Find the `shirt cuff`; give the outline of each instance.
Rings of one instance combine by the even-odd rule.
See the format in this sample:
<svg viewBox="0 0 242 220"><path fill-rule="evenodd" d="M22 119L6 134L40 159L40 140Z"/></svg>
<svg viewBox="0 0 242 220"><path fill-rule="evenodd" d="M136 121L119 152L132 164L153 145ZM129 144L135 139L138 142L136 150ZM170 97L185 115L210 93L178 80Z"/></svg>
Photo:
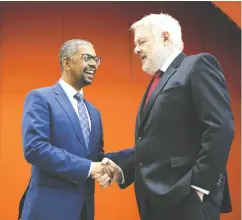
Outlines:
<svg viewBox="0 0 242 220"><path fill-rule="evenodd" d="M121 173L120 177L118 181L118 184L124 184L125 180L123 172L121 168L119 166L120 173Z"/></svg>
<svg viewBox="0 0 242 220"><path fill-rule="evenodd" d="M190 186L197 190L207 195L209 195L210 191L206 190L196 186L192 185Z"/></svg>
<svg viewBox="0 0 242 220"><path fill-rule="evenodd" d="M87 177L90 177L91 172L93 163L92 161L91 163L88 175Z"/></svg>

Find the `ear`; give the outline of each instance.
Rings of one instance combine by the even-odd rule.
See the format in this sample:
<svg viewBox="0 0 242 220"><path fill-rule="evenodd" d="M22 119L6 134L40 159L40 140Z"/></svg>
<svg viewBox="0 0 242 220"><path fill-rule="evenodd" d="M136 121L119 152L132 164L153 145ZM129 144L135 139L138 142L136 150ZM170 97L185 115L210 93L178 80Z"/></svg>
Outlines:
<svg viewBox="0 0 242 220"><path fill-rule="evenodd" d="M166 31L162 33L162 40L164 44L164 46L167 46L170 42L170 36L168 32Z"/></svg>
<svg viewBox="0 0 242 220"><path fill-rule="evenodd" d="M64 70L70 70L70 58L68 57L64 57L62 60L63 71Z"/></svg>

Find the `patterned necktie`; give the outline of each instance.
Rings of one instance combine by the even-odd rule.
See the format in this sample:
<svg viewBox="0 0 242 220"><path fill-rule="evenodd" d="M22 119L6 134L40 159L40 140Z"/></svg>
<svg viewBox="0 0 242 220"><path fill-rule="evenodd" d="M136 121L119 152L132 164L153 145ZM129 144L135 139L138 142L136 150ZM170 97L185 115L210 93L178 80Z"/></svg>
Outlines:
<svg viewBox="0 0 242 220"><path fill-rule="evenodd" d="M146 103L147 104L151 94L152 94L154 90L158 84L160 80L160 79L164 72L160 70L158 71L157 71L154 77L154 79L149 89L146 99L145 105L146 107Z"/></svg>
<svg viewBox="0 0 242 220"><path fill-rule="evenodd" d="M90 130L88 118L87 112L83 98L83 96L79 93L78 93L74 95L74 97L78 102L78 108L79 118L83 134L86 145L88 147L89 140L90 134Z"/></svg>

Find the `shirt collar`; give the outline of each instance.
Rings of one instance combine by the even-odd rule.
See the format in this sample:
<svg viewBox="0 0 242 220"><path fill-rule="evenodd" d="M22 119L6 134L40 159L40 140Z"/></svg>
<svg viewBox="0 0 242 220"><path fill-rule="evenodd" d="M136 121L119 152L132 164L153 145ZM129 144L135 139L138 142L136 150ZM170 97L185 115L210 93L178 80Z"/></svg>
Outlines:
<svg viewBox="0 0 242 220"><path fill-rule="evenodd" d="M76 93L78 93L72 86L67 83L62 79L60 79L59 82L63 89L67 95L69 99L72 99ZM81 88L81 91L79 92L82 96L83 94L83 92Z"/></svg>
<svg viewBox="0 0 242 220"><path fill-rule="evenodd" d="M182 51L177 49L175 49L169 56L161 67L160 70L164 72L165 72L170 65L174 60Z"/></svg>

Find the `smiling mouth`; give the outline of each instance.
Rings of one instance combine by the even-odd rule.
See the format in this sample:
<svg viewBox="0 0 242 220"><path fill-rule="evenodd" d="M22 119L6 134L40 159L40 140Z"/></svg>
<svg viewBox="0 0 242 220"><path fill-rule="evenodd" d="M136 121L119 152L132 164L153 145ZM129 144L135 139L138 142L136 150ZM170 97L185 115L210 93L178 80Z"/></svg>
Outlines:
<svg viewBox="0 0 242 220"><path fill-rule="evenodd" d="M86 74L94 76L95 72L95 70L86 70L85 73L88 73Z"/></svg>

